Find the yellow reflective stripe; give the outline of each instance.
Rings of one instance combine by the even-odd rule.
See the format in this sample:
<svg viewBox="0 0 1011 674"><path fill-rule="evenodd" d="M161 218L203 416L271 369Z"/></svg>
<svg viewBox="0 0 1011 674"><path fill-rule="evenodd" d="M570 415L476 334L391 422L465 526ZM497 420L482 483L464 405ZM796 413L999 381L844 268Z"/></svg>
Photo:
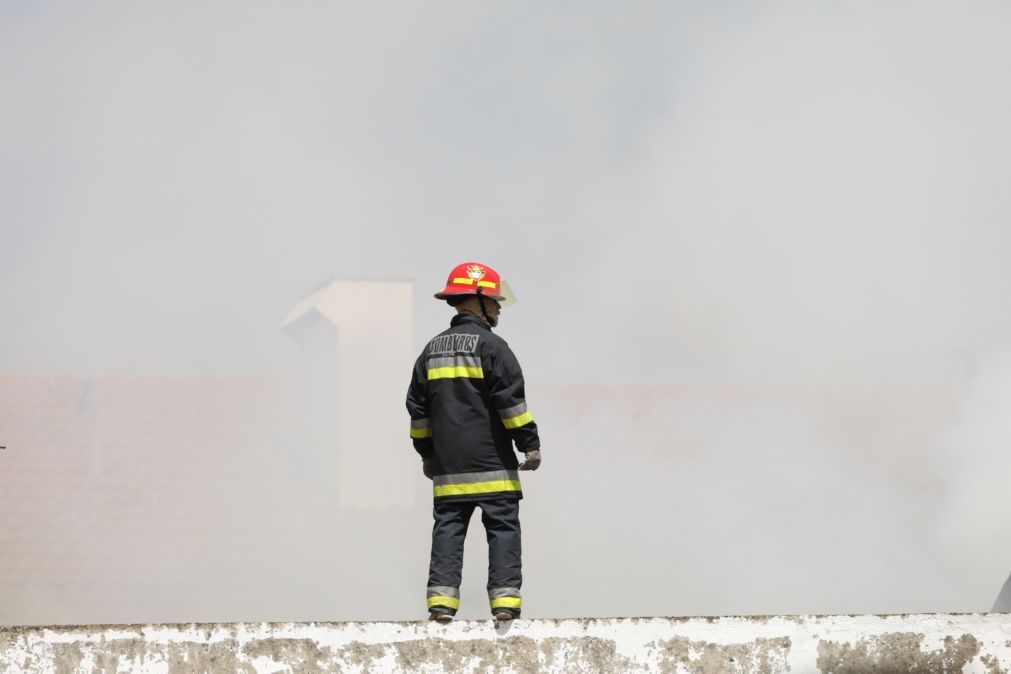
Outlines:
<svg viewBox="0 0 1011 674"><path fill-rule="evenodd" d="M493 609L502 607L506 608L521 609L522 599L514 597L501 597L490 600L490 607Z"/></svg>
<svg viewBox="0 0 1011 674"><path fill-rule="evenodd" d="M410 437L413 439L423 439L427 438L432 437L432 433L431 428L411 428L410 431Z"/></svg>
<svg viewBox="0 0 1011 674"><path fill-rule="evenodd" d="M466 495L511 491L521 491L521 483L517 480L497 480L491 481L465 484L435 485L433 488L435 497Z"/></svg>
<svg viewBox="0 0 1011 674"><path fill-rule="evenodd" d="M483 379L483 369L480 367L455 366L457 367L444 367L428 369L428 380L432 380L448 378L479 378Z"/></svg>
<svg viewBox="0 0 1011 674"><path fill-rule="evenodd" d="M432 608L434 606L440 606L452 608L454 610L459 608L459 600L460 599L446 596L433 596L427 598L427 604L428 608Z"/></svg>
<svg viewBox="0 0 1011 674"><path fill-rule="evenodd" d="M496 283L487 281L479 281L477 284L479 287L496 288Z"/></svg>
<svg viewBox="0 0 1011 674"><path fill-rule="evenodd" d="M474 284L474 280L470 278L454 278L452 283L457 284L472 285Z"/></svg>
<svg viewBox="0 0 1011 674"><path fill-rule="evenodd" d="M532 413L526 412L518 416L502 420L506 428L513 429L521 427L533 421Z"/></svg>

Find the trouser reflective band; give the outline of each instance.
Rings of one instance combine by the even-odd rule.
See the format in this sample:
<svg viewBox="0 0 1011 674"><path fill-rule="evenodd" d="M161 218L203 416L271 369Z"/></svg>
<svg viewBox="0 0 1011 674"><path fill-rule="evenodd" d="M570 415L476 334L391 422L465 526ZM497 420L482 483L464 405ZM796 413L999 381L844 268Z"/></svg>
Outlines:
<svg viewBox="0 0 1011 674"><path fill-rule="evenodd" d="M439 607L449 608L455 611L459 608L459 589L455 587L443 586L429 586L427 590L427 604L428 608Z"/></svg>
<svg viewBox="0 0 1011 674"><path fill-rule="evenodd" d="M488 593L491 609L506 608L520 610L522 602L519 588L510 587L502 588L490 589Z"/></svg>
<svg viewBox="0 0 1011 674"><path fill-rule="evenodd" d="M449 608L455 610L459 609L459 599L445 596L434 596L427 599L427 604L428 608L439 607Z"/></svg>

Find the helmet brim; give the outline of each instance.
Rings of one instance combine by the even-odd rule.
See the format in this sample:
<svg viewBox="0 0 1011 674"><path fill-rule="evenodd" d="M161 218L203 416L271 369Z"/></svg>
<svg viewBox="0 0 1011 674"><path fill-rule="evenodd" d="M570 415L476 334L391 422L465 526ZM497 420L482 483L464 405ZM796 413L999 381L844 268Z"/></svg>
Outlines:
<svg viewBox="0 0 1011 674"><path fill-rule="evenodd" d="M446 292L444 291L434 294L434 298L442 300L447 300L454 297L477 296L479 295L499 302L503 305L508 299L503 295L494 295L487 293L479 292L472 290L466 290L468 291L456 292Z"/></svg>
<svg viewBox="0 0 1011 674"><path fill-rule="evenodd" d="M502 279L499 283L500 294L492 294L469 288L456 288L452 286L448 286L441 291L434 294L435 298L441 300L447 300L454 297L473 296L482 296L499 302L502 307L510 306L516 304L516 299L509 284Z"/></svg>

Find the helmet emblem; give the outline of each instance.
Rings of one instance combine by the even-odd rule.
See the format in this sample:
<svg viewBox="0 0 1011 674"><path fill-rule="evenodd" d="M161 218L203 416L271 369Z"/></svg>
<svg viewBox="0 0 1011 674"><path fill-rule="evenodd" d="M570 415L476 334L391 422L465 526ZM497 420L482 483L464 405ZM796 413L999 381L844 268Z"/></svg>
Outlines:
<svg viewBox="0 0 1011 674"><path fill-rule="evenodd" d="M471 280L478 281L484 278L486 272L484 268L478 265L470 265L467 269L467 274Z"/></svg>

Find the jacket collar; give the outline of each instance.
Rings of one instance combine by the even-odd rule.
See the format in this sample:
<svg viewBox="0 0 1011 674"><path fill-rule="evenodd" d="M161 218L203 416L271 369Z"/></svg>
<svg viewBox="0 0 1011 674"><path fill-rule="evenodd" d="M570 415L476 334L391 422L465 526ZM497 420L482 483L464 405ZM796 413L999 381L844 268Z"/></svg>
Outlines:
<svg viewBox="0 0 1011 674"><path fill-rule="evenodd" d="M473 323L491 331L490 325L485 321L475 316L467 314L458 314L451 319L451 327L455 327L459 325Z"/></svg>

